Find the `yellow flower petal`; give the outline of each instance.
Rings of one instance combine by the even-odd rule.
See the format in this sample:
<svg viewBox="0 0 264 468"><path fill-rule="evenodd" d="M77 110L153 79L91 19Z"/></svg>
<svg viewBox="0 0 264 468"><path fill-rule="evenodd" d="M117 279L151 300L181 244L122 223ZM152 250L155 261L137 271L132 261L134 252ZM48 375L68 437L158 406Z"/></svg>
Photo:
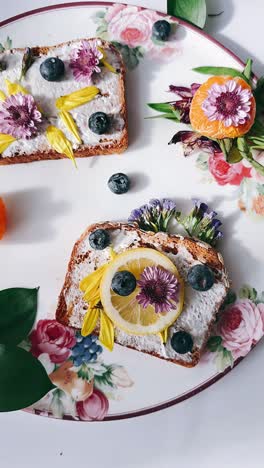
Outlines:
<svg viewBox="0 0 264 468"><path fill-rule="evenodd" d="M109 63L104 59L102 59L101 62L109 71L113 73L117 73L116 69Z"/></svg>
<svg viewBox="0 0 264 468"><path fill-rule="evenodd" d="M100 282L106 268L107 268L108 264L104 264L96 270L87 276L81 281L79 286L81 290L82 291L89 294L90 291L98 286L99 286Z"/></svg>
<svg viewBox="0 0 264 468"><path fill-rule="evenodd" d="M68 111L86 103L90 101L100 92L99 88L98 88L94 86L89 86L76 91L70 94L62 96L56 100L56 106L59 110Z"/></svg>
<svg viewBox="0 0 264 468"><path fill-rule="evenodd" d="M114 350L113 349L114 343L114 327L112 322L109 318L105 313L106 312L102 311L100 313L100 328L99 339L102 344L110 351Z"/></svg>
<svg viewBox="0 0 264 468"><path fill-rule="evenodd" d="M4 101L6 98L6 96L4 92L0 90L0 101Z"/></svg>
<svg viewBox="0 0 264 468"><path fill-rule="evenodd" d="M159 335L162 342L163 343L165 344L167 342L168 336L168 328L164 329L166 330L161 331L158 335Z"/></svg>
<svg viewBox="0 0 264 468"><path fill-rule="evenodd" d="M97 308L89 308L85 315L82 326L82 330L81 331L82 336L86 336L93 332L94 328L95 329L97 322L99 318L99 309Z"/></svg>
<svg viewBox="0 0 264 468"><path fill-rule="evenodd" d="M11 95L19 93L25 94L29 94L29 93L26 88L25 88L19 84L10 82L8 79L5 79L5 82L8 95Z"/></svg>
<svg viewBox="0 0 264 468"><path fill-rule="evenodd" d="M16 140L17 139L7 134L0 134L0 154L3 153L3 152L10 144Z"/></svg>
<svg viewBox="0 0 264 468"><path fill-rule="evenodd" d="M67 139L64 133L59 129L54 126L49 126L46 131L46 135L49 142L53 149L59 153L67 156L68 158L72 160L76 168L76 162L74 156L71 142Z"/></svg>
<svg viewBox="0 0 264 468"><path fill-rule="evenodd" d="M59 114L59 116L69 131L75 136L76 140L80 143L82 143L81 137L80 137L77 126L74 120L74 119L70 113L66 111L61 111Z"/></svg>
<svg viewBox="0 0 264 468"><path fill-rule="evenodd" d="M105 50L99 47L98 46L98 50L103 54L103 59L100 60L101 64L102 64L110 71L114 73L117 73L115 68L110 64L107 62L106 58L106 54Z"/></svg>

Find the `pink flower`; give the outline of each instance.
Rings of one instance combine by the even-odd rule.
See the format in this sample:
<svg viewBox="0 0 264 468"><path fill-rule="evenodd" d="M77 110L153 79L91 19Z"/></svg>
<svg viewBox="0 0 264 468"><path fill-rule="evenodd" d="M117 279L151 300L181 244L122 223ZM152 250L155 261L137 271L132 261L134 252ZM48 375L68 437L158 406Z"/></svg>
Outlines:
<svg viewBox="0 0 264 468"><path fill-rule="evenodd" d="M70 350L76 343L76 339L74 333L74 331L69 328L62 325L55 320L40 320L37 324L36 330L33 330L30 336L31 342L31 352L34 356L38 357L41 353L46 353L49 355L51 362L58 364L62 363L68 358L70 354Z"/></svg>
<svg viewBox="0 0 264 468"><path fill-rule="evenodd" d="M139 46L143 45L148 48L151 40L153 23L161 17L156 12L149 10L140 9L139 7L119 5L110 8L106 18L108 22L108 33L111 39L127 45L133 48Z"/></svg>
<svg viewBox="0 0 264 468"><path fill-rule="evenodd" d="M151 305L155 308L155 312L158 313L168 312L172 309L175 309L179 298L179 281L172 273L157 266L147 266L144 270L137 283L139 287L139 293L136 297L137 301L144 309Z"/></svg>
<svg viewBox="0 0 264 468"><path fill-rule="evenodd" d="M42 117L40 112L38 109L35 101L31 95L25 95L21 93L17 93L8 97L6 100L1 103L0 110L0 133L3 133L11 135L15 138L29 138L38 132L38 126L42 121Z"/></svg>
<svg viewBox="0 0 264 468"><path fill-rule="evenodd" d="M119 4L115 4L110 7L109 7L105 16L105 20L108 22L109 22L122 10L127 8L126 5Z"/></svg>
<svg viewBox="0 0 264 468"><path fill-rule="evenodd" d="M81 419L87 421L94 421L103 420L109 409L109 404L108 400L104 394L98 389L94 389L94 390L91 396L85 400L77 402L76 405L77 412L80 418Z"/></svg>
<svg viewBox="0 0 264 468"><path fill-rule="evenodd" d="M208 163L209 169L214 178L219 185L224 185L228 184L233 185L240 185L240 184L244 177L251 177L251 168L244 166L241 162L233 164L229 164L225 159L223 153L217 152L211 154L209 158Z"/></svg>
<svg viewBox="0 0 264 468"><path fill-rule="evenodd" d="M90 82L93 73L100 73L101 70L99 66L100 60L104 57L101 51L97 48L96 43L91 44L86 41L82 41L81 45L78 49L74 49L71 55L70 65L69 65L73 72L74 77L76 81L85 81Z"/></svg>
<svg viewBox="0 0 264 468"><path fill-rule="evenodd" d="M209 90L207 98L204 101L202 107L204 113L210 121L222 121L226 127L233 126L238 126L244 124L250 115L252 92L247 89L242 89L241 85L234 80L228 80L224 85L213 84Z"/></svg>
<svg viewBox="0 0 264 468"><path fill-rule="evenodd" d="M264 304L255 305L251 300L247 299L239 300L233 305L227 308L223 313L218 325L220 334L222 338L222 343L224 347L230 351L235 359L239 357L244 356L249 352L253 344L257 343L264 333Z"/></svg>

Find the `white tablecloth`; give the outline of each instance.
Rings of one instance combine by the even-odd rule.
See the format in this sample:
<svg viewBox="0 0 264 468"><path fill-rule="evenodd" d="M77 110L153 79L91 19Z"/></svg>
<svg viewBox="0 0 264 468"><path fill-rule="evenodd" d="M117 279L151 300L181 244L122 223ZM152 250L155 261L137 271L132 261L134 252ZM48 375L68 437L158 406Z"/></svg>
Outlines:
<svg viewBox="0 0 264 468"><path fill-rule="evenodd" d="M34 416L21 412L0 415L0 468L6 468L129 468L133 467L146 468L263 468L264 464L263 440L264 436L264 372L263 368L264 354L264 341L235 369L217 384L193 398L176 406L158 413L135 419L114 422L90 424L58 421ZM208 19L206 31L229 47L243 59L250 57L254 58L255 72L260 75L263 71L263 42L262 38L264 5L262 0L207 0L209 14L225 10L221 16ZM4 19L30 9L55 3L63 3L63 0L0 0L0 20ZM127 0L127 2L166 11L166 0L155 0L135 1Z"/></svg>

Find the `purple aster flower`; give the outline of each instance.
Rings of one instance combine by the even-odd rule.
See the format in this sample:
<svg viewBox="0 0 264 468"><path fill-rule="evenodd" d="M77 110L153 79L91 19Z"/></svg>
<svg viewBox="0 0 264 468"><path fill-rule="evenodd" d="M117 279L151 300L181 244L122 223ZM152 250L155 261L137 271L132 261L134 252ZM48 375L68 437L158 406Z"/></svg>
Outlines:
<svg viewBox="0 0 264 468"><path fill-rule="evenodd" d="M144 205L137 209L134 209L128 219L129 222L137 223L140 228L147 231L159 232L160 231L166 232L167 230L168 224L171 219L176 213L176 203L169 199L151 199L148 205Z"/></svg>
<svg viewBox="0 0 264 468"><path fill-rule="evenodd" d="M150 304L154 307L156 313L164 313L176 308L178 300L179 288L179 280L170 272L157 266L150 266L145 268L140 277L138 284L140 291L136 298L139 304L144 308L147 308Z"/></svg>
<svg viewBox="0 0 264 468"><path fill-rule="evenodd" d="M233 126L237 127L238 126L244 124L250 115L252 92L247 89L243 89L236 80L231 80L222 85L213 84L208 92L208 96L204 101L202 105L202 109L210 121L214 121L218 120L224 123L225 127Z"/></svg>
<svg viewBox="0 0 264 468"><path fill-rule="evenodd" d="M191 237L195 237L199 239L212 245L215 245L216 241L223 237L223 235L219 228L222 224L222 222L216 218L217 214L215 211L211 210L207 204L197 199L193 199L194 206L189 215L188 215L182 219L177 218L182 225L186 231Z"/></svg>
<svg viewBox="0 0 264 468"><path fill-rule="evenodd" d="M8 97L8 98L0 104L0 133L3 133L11 135L15 138L29 138L37 133L39 124L42 122L42 117L40 112L34 99L30 94L26 95L21 93L17 93Z"/></svg>
<svg viewBox="0 0 264 468"><path fill-rule="evenodd" d="M92 77L93 73L100 73L101 70L99 65L100 61L103 57L102 52L97 48L96 43L91 44L86 41L82 41L81 45L78 49L74 49L71 56L70 65L69 65L73 72L74 77L76 81L83 81L90 82Z"/></svg>
<svg viewBox="0 0 264 468"><path fill-rule="evenodd" d="M183 146L184 156L188 156L197 149L202 149L206 152L219 152L221 151L218 143L204 136L202 136L198 133L193 131L178 131L172 138L168 144L173 144L182 143Z"/></svg>

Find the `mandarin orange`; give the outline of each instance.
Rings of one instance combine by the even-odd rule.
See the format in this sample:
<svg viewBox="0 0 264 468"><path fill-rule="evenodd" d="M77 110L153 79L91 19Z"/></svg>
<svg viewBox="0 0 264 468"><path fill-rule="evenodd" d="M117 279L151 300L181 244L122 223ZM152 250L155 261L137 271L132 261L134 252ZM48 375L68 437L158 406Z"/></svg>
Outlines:
<svg viewBox="0 0 264 468"><path fill-rule="evenodd" d="M256 113L256 103L253 94L250 100L250 111L247 119L244 124L226 126L222 120L209 120L202 107L203 103L208 97L208 92L213 85L223 85L231 80L235 80L240 85L242 89L252 91L250 85L240 77L220 76L213 76L200 86L194 95L191 105L190 112L190 121L193 129L202 135L213 139L234 138L244 135L249 131L254 122Z"/></svg>
<svg viewBox="0 0 264 468"><path fill-rule="evenodd" d="M0 238L1 240L6 231L7 218L6 214L6 210L5 205L1 197L0 199Z"/></svg>

